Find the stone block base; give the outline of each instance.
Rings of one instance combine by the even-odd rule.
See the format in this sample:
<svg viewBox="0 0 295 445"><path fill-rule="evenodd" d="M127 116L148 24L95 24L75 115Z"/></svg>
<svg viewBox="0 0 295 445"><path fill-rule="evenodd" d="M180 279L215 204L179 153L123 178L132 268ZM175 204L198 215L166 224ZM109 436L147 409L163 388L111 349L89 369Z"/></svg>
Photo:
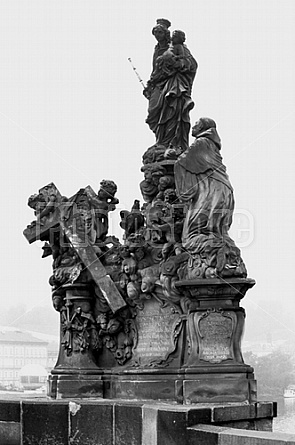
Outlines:
<svg viewBox="0 0 295 445"><path fill-rule="evenodd" d="M68 374L55 374L49 376L48 381L48 390L47 392L49 396L55 399L73 398L77 398L81 397L86 398L98 398L103 397L103 390L104 384L102 380L100 375Z"/></svg>
<svg viewBox="0 0 295 445"><path fill-rule="evenodd" d="M104 387L104 397L109 399L142 400L151 400L175 402L180 404L203 403L217 403L232 402L247 403L256 401L256 382L251 368L249 369L244 366L217 366L215 367L201 367L192 370L176 369L172 373L171 370L138 371L128 371L110 374L105 373L103 377Z"/></svg>
<svg viewBox="0 0 295 445"><path fill-rule="evenodd" d="M202 366L191 369L142 369L130 369L111 371L97 372L97 374L86 374L52 373L48 380L48 396L54 399L75 398L94 398L132 400L151 400L167 402L175 402L179 404L204 403L219 403L230 402L247 403L256 401L256 382L251 368L244 365L234 366L217 366Z"/></svg>
<svg viewBox="0 0 295 445"><path fill-rule="evenodd" d="M274 409L276 405L270 402L259 402L247 404L236 403L220 404L203 404L184 406L171 403L142 402L115 400L84 400L75 398L66 400L29 400L10 402L0 402L0 424L4 421L14 429L18 423L20 435L16 436L8 442L5 437L1 437L3 444L20 445L37 445L45 443L57 445L79 445L83 444L122 445L187 445L199 442L192 442L193 427L200 424L261 431L271 431L272 419L276 414Z"/></svg>

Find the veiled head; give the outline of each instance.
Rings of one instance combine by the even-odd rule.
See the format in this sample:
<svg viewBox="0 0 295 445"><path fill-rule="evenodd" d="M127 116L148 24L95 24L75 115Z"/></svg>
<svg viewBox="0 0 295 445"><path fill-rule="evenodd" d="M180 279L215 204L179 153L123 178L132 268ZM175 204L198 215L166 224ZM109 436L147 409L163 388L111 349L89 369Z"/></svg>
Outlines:
<svg viewBox="0 0 295 445"><path fill-rule="evenodd" d="M216 124L214 120L210 118L207 117L203 117L199 119L192 128L192 134L195 138L200 132L202 132L210 128L216 128Z"/></svg>

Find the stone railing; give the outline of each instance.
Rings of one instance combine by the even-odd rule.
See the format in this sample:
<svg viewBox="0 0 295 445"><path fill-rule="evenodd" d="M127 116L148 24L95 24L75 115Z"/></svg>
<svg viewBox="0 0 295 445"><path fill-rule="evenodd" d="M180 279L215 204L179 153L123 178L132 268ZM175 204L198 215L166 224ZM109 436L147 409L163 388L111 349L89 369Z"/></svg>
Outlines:
<svg viewBox="0 0 295 445"><path fill-rule="evenodd" d="M166 403L95 399L90 401L81 399L52 401L45 398L9 401L0 401L0 445L36 445L50 443L57 445L75 445L100 443L106 445L162 445L166 444L183 445L284 445L295 445L295 435L271 432L272 424L272 417L276 416L276 404L269 402L258 402L250 404L200 404L183 406Z"/></svg>

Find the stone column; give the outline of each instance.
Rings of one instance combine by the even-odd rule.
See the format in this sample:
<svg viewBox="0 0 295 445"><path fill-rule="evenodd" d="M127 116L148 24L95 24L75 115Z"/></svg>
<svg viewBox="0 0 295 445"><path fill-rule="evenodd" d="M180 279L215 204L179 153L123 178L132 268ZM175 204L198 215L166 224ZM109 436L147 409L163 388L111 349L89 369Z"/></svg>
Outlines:
<svg viewBox="0 0 295 445"><path fill-rule="evenodd" d="M49 382L48 395L53 398L78 397L103 397L103 384L101 380L101 372L96 363L94 352L99 346L99 341L93 311L93 302L94 298L91 292L91 287L83 283L75 283L62 286L65 294L60 312L60 348L57 362L49 377Z"/></svg>

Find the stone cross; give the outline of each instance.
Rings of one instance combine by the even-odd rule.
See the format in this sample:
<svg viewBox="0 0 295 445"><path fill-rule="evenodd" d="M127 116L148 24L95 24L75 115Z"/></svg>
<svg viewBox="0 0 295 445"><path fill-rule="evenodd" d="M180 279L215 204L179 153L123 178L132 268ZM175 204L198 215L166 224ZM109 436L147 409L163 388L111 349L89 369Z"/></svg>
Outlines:
<svg viewBox="0 0 295 445"><path fill-rule="evenodd" d="M92 278L106 300L112 311L115 312L127 305L111 278L107 273L103 265L97 256L94 246L91 245L87 237L82 241L77 234L73 217L68 219L63 217L73 205L73 198L66 200L60 193L54 184L52 183L39 190L39 195L34 195L29 198L29 206L35 209L37 219L22 232L30 244L37 240L41 240L50 239L51 231L60 230L65 234L68 240L89 272ZM90 186L83 189L89 198L95 198L96 194Z"/></svg>

